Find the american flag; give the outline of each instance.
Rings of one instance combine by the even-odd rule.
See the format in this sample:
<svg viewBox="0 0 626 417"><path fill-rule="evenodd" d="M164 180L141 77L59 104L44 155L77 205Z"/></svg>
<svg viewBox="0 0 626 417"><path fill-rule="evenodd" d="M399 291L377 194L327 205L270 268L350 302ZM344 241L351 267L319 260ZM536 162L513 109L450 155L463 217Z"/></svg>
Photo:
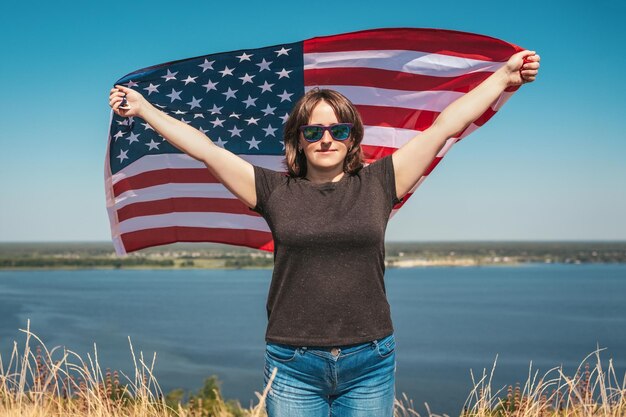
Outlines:
<svg viewBox="0 0 626 417"><path fill-rule="evenodd" d="M392 153L417 134L430 126L446 106L479 84L522 48L491 37L448 30L399 28L371 30L314 38L299 42L215 54L165 63L132 72L116 82L139 91L152 103L170 115L204 132L214 143L231 151L253 164L285 172L282 130L293 104L308 90L316 86L337 90L350 99L360 111L365 125L365 134L362 146L367 163ZM211 175L205 165L176 149L139 118L123 118L112 113L105 166L105 188L113 242L117 254L121 255L144 248L177 242L215 242L273 250L272 235L264 219L247 208ZM394 207L393 215L438 164L451 146L489 120L513 93L512 89L503 93L484 114L464 131L449 140L403 202Z"/></svg>

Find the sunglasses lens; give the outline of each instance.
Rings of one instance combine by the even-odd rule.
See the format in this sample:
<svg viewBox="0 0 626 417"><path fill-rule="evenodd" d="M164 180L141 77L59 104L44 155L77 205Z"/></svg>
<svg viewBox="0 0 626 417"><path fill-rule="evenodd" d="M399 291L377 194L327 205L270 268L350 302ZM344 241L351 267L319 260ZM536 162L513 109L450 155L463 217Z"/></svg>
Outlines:
<svg viewBox="0 0 626 417"><path fill-rule="evenodd" d="M331 133L335 140L345 140L349 137L350 133L350 126L345 124L339 124L332 127L331 128Z"/></svg>
<svg viewBox="0 0 626 417"><path fill-rule="evenodd" d="M317 126L305 126L302 130L303 136L305 140L310 141L314 141L312 142L319 140L323 135L323 130L321 127Z"/></svg>

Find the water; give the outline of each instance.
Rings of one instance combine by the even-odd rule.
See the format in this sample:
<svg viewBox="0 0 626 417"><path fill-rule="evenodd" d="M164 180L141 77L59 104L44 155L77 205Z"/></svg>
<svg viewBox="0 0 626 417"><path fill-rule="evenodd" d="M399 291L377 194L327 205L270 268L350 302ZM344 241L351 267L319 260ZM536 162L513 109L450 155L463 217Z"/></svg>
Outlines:
<svg viewBox="0 0 626 417"><path fill-rule="evenodd" d="M626 265L529 265L518 267L428 268L387 270L387 289L397 337L397 392L406 394L415 401L417 411L424 412L423 403L427 402L433 412L457 416L472 388L470 368L476 377L486 368L489 372L498 355L492 388L527 381L530 363L542 373L560 364L571 376L584 357L598 346L608 348L601 354L606 363L612 356L619 377L623 380L626 364ZM15 340L22 348L27 319L31 320L31 329L48 347L65 346L85 358L96 344L100 366L129 372L133 367L128 335L137 354L141 350L148 361L157 353L155 374L164 392L179 387L189 390L199 390L205 377L216 374L222 382L224 397L238 399L248 407L262 387L266 298L271 274L268 270L243 271L201 270L174 271L87 270L83 271L0 271L0 352L5 363Z"/></svg>

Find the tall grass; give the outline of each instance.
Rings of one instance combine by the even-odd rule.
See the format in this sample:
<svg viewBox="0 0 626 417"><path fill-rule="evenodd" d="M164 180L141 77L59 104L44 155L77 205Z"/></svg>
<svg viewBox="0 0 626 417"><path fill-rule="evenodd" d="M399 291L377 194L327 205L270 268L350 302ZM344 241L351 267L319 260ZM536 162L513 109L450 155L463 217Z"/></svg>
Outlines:
<svg viewBox="0 0 626 417"><path fill-rule="evenodd" d="M225 401L221 396L216 380L208 379L204 389L184 402L180 391L164 395L153 373L156 355L146 361L141 351L137 357L129 337L130 350L134 367L134 375L108 370L103 373L98 358L97 348L84 360L75 352L57 347L51 350L31 331L29 321L26 330L21 329L26 335L26 341L21 354L15 341L7 364L0 355L0 417L72 417L76 416L103 417L265 417L265 400L269 387L262 393L256 393L257 404L247 409L234 402ZM533 372L531 363L528 379L522 388L520 385L504 387L494 392L491 385L497 358L489 375L485 369L478 380L471 374L474 387L459 415L463 417L626 417L626 375L620 385L611 359L606 370L602 366L599 348L584 359L573 378L566 376L560 367L552 369L538 379L538 371ZM419 416L412 401L404 395L395 404L395 417ZM34 353L30 348L32 338L39 343ZM586 360L595 356L596 364L591 368ZM431 417L439 416L431 411L426 403L427 414Z"/></svg>

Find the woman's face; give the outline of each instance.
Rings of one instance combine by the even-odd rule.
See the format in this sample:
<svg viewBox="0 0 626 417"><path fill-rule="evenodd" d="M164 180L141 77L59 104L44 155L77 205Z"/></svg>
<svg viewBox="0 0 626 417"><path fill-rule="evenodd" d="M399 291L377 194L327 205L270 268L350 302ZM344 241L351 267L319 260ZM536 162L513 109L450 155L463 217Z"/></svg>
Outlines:
<svg viewBox="0 0 626 417"><path fill-rule="evenodd" d="M334 140L329 131L325 131L323 136L319 141L311 143L305 140L300 132L299 142L302 149L306 156L308 169L313 169L325 171L332 171L338 167L343 172L343 164L349 149L353 141L352 137L344 141ZM334 124L339 123L332 107L326 101L321 101L314 107L308 124L317 124L327 126Z"/></svg>

